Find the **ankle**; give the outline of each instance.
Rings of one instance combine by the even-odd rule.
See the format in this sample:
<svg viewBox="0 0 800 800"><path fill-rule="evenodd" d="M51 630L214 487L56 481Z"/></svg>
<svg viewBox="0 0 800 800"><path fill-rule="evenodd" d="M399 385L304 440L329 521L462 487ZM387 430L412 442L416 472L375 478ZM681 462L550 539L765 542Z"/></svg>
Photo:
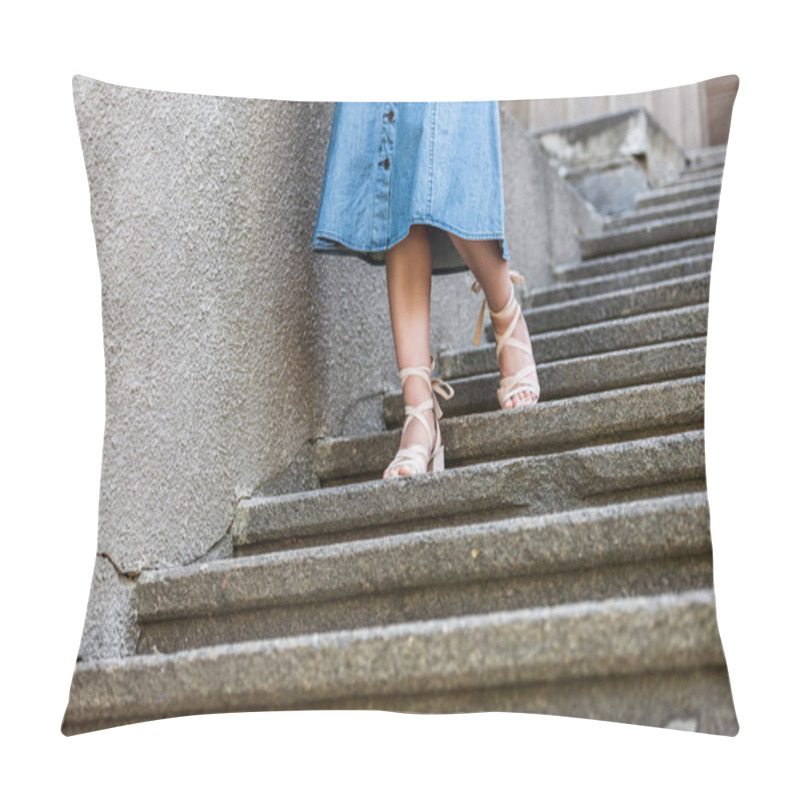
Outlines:
<svg viewBox="0 0 800 800"><path fill-rule="evenodd" d="M496 309L489 305L489 310L492 322L495 327L506 327L512 318L513 302L515 296L513 288L510 284L510 290L503 305Z"/></svg>
<svg viewBox="0 0 800 800"><path fill-rule="evenodd" d="M431 388L428 382L416 376L412 376L416 380L407 380L402 389L403 400L406 405L417 406L431 398Z"/></svg>

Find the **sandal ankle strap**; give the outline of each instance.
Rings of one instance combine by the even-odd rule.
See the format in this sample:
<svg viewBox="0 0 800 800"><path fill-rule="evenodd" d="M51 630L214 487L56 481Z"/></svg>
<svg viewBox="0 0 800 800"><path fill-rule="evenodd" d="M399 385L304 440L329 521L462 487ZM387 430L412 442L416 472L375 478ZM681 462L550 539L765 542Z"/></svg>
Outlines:
<svg viewBox="0 0 800 800"><path fill-rule="evenodd" d="M437 393L445 399L451 399L454 395L454 389L447 383L436 377L431 378L431 373L435 364L435 359L433 355L430 355L430 362L429 366L415 366L404 368L400 370L401 383L401 388L404 384L406 379L413 375L423 378L426 382L431 393L432 406L437 420L444 416L436 397Z"/></svg>
<svg viewBox="0 0 800 800"><path fill-rule="evenodd" d="M485 294L482 301L477 324L473 341L473 346L478 346L481 337L485 310L487 304ZM524 284L524 276L520 273L513 270L509 270L509 276L512 283L521 285ZM475 280L471 287L471 291L479 295L482 291L479 281ZM512 284L512 288L511 299L515 298ZM490 309L490 314L494 313Z"/></svg>

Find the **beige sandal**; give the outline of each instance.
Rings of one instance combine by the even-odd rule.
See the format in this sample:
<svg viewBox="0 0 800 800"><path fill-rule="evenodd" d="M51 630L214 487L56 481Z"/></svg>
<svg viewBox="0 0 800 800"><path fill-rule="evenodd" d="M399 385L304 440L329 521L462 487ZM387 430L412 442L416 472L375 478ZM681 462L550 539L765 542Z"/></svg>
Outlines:
<svg viewBox="0 0 800 800"><path fill-rule="evenodd" d="M444 470L444 447L438 421L443 415L435 395L436 392L446 399L450 399L455 394L451 386L437 378L431 379L431 373L434 366L434 358L431 354L429 367L409 367L400 370L401 387L410 376L414 375L425 379L432 397L415 406L405 405L405 419L401 436L412 419L416 418L424 425L428 439L428 447L415 443L406 448L399 449L395 457L385 470L384 474L392 468L409 466L413 469L410 475L393 475L386 479L409 477L413 475ZM422 412L430 409L434 409L435 427L435 434L431 434L430 425Z"/></svg>
<svg viewBox="0 0 800 800"><path fill-rule="evenodd" d="M516 299L512 286L512 294L504 308L497 312L490 311L493 327L496 333L496 322L503 322L511 316L511 321L500 336L496 338L496 355L499 369L500 354L507 344L523 351L530 356L532 363L515 374L501 378L497 395L502 410L509 410L503 405L508 399L521 392L528 391L535 396L533 401L516 406L521 407L535 404L539 400L540 388L530 337L526 337L525 341L512 337L522 311ZM476 347L479 342L486 300L484 296L474 339ZM509 273L512 283L523 284L525 279L520 273L510 270ZM481 289L477 280L472 285L472 291L478 293Z"/></svg>

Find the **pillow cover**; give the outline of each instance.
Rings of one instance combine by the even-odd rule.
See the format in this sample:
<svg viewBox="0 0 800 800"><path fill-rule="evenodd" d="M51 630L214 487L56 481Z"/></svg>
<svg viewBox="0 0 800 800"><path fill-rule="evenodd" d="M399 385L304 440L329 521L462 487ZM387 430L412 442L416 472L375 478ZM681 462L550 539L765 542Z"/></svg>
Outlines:
<svg viewBox="0 0 800 800"><path fill-rule="evenodd" d="M440 424L448 458L445 471L385 482L380 476L399 446L404 409L389 322L385 271L345 253L314 253L311 247L333 114L332 104L217 97L132 89L75 75L73 89L101 275L106 377L106 418L96 564L84 629L62 728L66 735L170 716L245 710L349 708L427 712L526 711L735 735L738 729L716 617L705 471L703 398L711 257L731 110L738 82L735 76L637 96L499 103L505 224L511 266L526 277L520 298L538 367L542 398L535 406L503 412L496 405L497 366L492 324L485 325L486 344L472 344L476 300L466 273L437 274L432 284L431 335L439 376L455 389Z"/></svg>

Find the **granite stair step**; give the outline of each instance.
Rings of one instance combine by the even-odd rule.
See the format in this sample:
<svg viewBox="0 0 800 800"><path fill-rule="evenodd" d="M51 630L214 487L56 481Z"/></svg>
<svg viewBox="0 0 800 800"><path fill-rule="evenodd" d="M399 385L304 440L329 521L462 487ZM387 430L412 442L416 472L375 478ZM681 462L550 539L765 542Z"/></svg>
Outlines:
<svg viewBox="0 0 800 800"><path fill-rule="evenodd" d="M637 208L641 209L709 195L719 195L721 191L722 179L720 177L704 180L694 180L689 182L646 191L637 195L635 202Z"/></svg>
<svg viewBox="0 0 800 800"><path fill-rule="evenodd" d="M537 306L523 311L529 331L533 335L655 311L709 302L710 271L624 289ZM495 341L494 332L491 322L486 322L483 331L488 341Z"/></svg>
<svg viewBox="0 0 800 800"><path fill-rule="evenodd" d="M710 588L713 582L707 496L700 492L532 517L517 517L483 523L450 526L374 539L213 562L143 574L136 588L135 607L142 633L137 653L163 653L241 641L274 638L522 608L550 606L583 601Z"/></svg>
<svg viewBox="0 0 800 800"><path fill-rule="evenodd" d="M710 259L713 251L714 239L712 235L699 238L645 247L628 252L614 253L593 258L586 258L578 262L567 263L555 266L553 271L558 281L571 281L622 273L681 259L706 255Z"/></svg>
<svg viewBox="0 0 800 800"><path fill-rule="evenodd" d="M715 233L717 216L716 211L705 211L658 221L653 221L614 231L583 237L580 241L581 256L584 259L652 247L657 245L709 236Z"/></svg>
<svg viewBox="0 0 800 800"><path fill-rule="evenodd" d="M669 203L663 203L655 207L649 207L637 209L615 215L606 219L603 226L603 231L614 231L652 221L659 221L706 211L717 211L720 197L717 193L684 199Z"/></svg>
<svg viewBox="0 0 800 800"><path fill-rule="evenodd" d="M632 681L631 694L635 698L643 677L657 673L688 677L717 672L724 668L713 590L703 589L688 592L611 599L540 608L523 609L221 645L165 654L149 654L77 664L61 731L68 735L127 723L195 714L342 706L402 708L457 710L469 695L474 708L496 709L490 690L525 692L546 702L546 713L560 714L566 694L586 693L586 682ZM673 701L658 714L683 716L681 706Z"/></svg>
<svg viewBox="0 0 800 800"><path fill-rule="evenodd" d="M625 290L673 279L709 272L711 268L711 255L704 254L665 262L660 264L634 268L619 272L573 280L524 293L521 302L524 308L532 308L596 295Z"/></svg>
<svg viewBox="0 0 800 800"><path fill-rule="evenodd" d="M445 469L513 457L545 454L575 448L702 428L704 408L704 377L698 376L595 393L553 401L541 401L533 407L510 412L499 410L470 415L442 417L440 424L445 451ZM378 480L400 447L400 429L358 436L330 437L320 441L315 448L313 470L322 487L348 482Z"/></svg>
<svg viewBox="0 0 800 800"><path fill-rule="evenodd" d="M580 395L704 374L706 353L706 336L692 338L555 361L536 366L541 390L540 401L549 401ZM500 410L496 392L499 385L499 371L495 372L452 379L448 381L454 391L453 398L440 400L441 407L446 417ZM402 392L396 391L384 395L384 423L388 430L402 426L404 419L404 406Z"/></svg>
<svg viewBox="0 0 800 800"><path fill-rule="evenodd" d="M540 401L548 401L580 395L704 374L705 367L706 339L703 336L568 359L536 365L541 388ZM499 385L499 372L448 380L454 391L453 398L439 400L445 417L500 410L496 392ZM388 430L401 426L404 420L404 403L401 391L394 391L384 396L384 424Z"/></svg>
<svg viewBox="0 0 800 800"><path fill-rule="evenodd" d="M511 458L384 481L380 479L289 494L246 498L238 502L232 527L234 554L238 556L377 537L438 526L487 521L512 516L539 514L655 496L682 486L692 491L705 490L704 440L702 430L684 432L575 449L550 454Z"/></svg>
<svg viewBox="0 0 800 800"><path fill-rule="evenodd" d="M667 184L669 186L677 186L682 185L700 180L713 180L722 178L724 170L724 163L713 166L703 166L695 168L689 168Z"/></svg>
<svg viewBox="0 0 800 800"><path fill-rule="evenodd" d="M569 359L707 335L708 303L692 305L624 317L537 334L531 337L534 356L538 365ZM445 380L498 371L495 342L440 352L436 360L440 377Z"/></svg>

